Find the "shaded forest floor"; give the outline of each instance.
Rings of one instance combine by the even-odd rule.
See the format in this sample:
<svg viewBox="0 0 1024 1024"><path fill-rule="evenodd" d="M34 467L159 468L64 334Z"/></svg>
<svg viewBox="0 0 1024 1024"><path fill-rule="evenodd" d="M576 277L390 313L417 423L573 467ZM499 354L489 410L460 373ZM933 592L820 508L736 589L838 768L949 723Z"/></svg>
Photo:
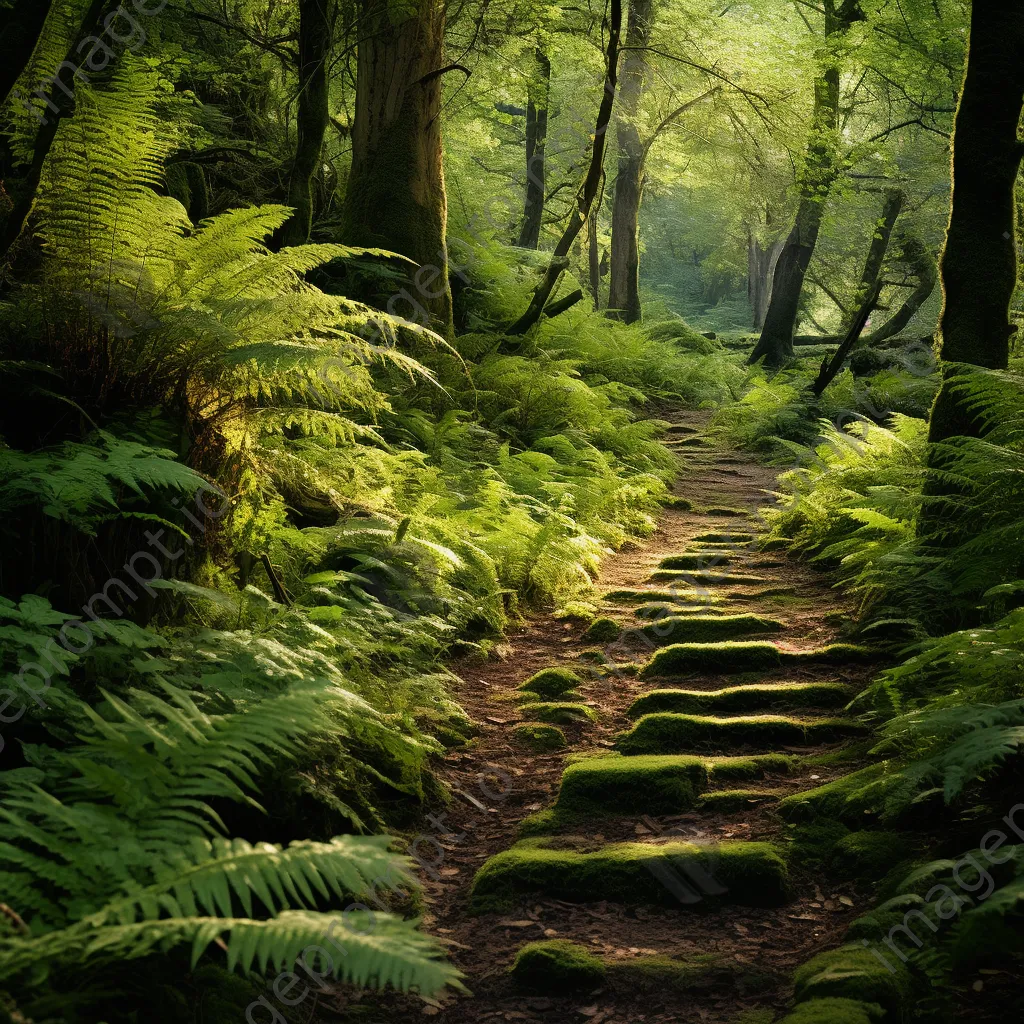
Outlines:
<svg viewBox="0 0 1024 1024"><path fill-rule="evenodd" d="M575 904L536 893L506 912L473 914L469 905L471 882L484 861L517 843L523 819L553 805L565 764L577 755L609 754L618 736L633 724L626 711L639 694L663 686L710 691L738 685L833 681L849 685L851 697L872 671L865 664L809 664L747 674L694 674L659 682L642 681L627 664L646 661L654 648L626 650L620 642L602 645L607 660L627 666L625 673L598 669L585 659L602 646L585 637L583 624L538 614L510 634L498 660L467 660L452 666L464 682L456 696L479 726L479 736L469 747L451 752L441 773L455 794L451 808L427 821L413 848L426 889L426 928L447 944L471 992L435 1006L396 997L374 1002L388 1020L433 1016L446 1024L488 1021L587 1021L598 1024L734 1021L745 1009L781 1010L791 995L790 973L818 951L839 944L845 926L866 909L870 889L828 881L824 873L790 865L791 897L785 905L766 909L725 903L669 906L631 905L599 899ZM666 586L650 578L664 558L704 547L703 535L762 532L756 509L767 501L778 472L704 438L704 416L693 412L677 415L667 443L676 450L682 470L673 490L678 504L666 509L653 536L616 553L604 563L599 582L602 594L623 589L657 592ZM860 752L854 740L821 746L707 746L698 751L711 757L773 752L795 755L790 771L764 771L754 781L711 781L710 792L750 790L728 814L709 806L667 816L607 814L560 829L556 845L589 852L622 840L658 846L670 838L704 845L738 841L771 841L786 849L784 827L772 810L780 796L818 786L849 771ZM767 638L784 650L808 651L835 641L851 610L822 574L777 552L761 550L756 542L727 548L728 567L720 572L752 578L753 582L708 584L709 612L769 616L785 623L785 630ZM531 993L507 976L516 952L526 943L548 937L579 942L609 963L626 963L638 957L663 956L708 967L681 988L662 982L602 986L595 991ZM514 736L519 715L516 688L537 670L567 666L586 678L578 699L597 712L597 719L563 726L569 747L550 753L532 752ZM622 599L605 603L601 612L628 628L644 625ZM747 711L813 719L841 715L841 711L769 707Z"/></svg>

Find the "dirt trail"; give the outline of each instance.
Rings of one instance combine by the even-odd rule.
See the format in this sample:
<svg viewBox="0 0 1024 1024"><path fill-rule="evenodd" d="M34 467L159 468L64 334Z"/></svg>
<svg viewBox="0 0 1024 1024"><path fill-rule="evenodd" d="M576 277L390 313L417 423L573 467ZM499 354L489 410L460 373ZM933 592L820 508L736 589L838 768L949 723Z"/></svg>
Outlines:
<svg viewBox="0 0 1024 1024"><path fill-rule="evenodd" d="M868 894L790 865L790 895L783 906L763 908L717 901L659 906L602 900L600 890L586 903L556 899L541 891L525 895L505 912L472 914L469 897L475 872L490 858L516 844L523 819L553 805L568 757L607 753L634 721L625 713L637 695L665 686L710 691L739 684L837 681L853 687L865 679L864 665L800 664L747 675L698 673L656 682L617 672L590 675L576 697L598 712L597 721L563 726L569 747L552 753L532 753L513 735L520 718L516 687L537 670L559 665L587 672L580 654L602 646L582 637L583 627L545 615L532 618L510 636L502 660L455 665L465 687L456 695L481 728L472 747L449 754L443 774L456 796L447 814L433 818L416 844L427 894L426 929L447 942L473 996L458 996L437 1007L395 1002L389 1019L413 1019L424 1013L448 1024L494 1021L611 1024L734 1021L746 1008L782 1009L790 996L789 972L821 949L839 943L843 927L863 910ZM668 442L679 454L682 472L674 490L681 506L667 509L654 536L609 558L601 573L600 591L665 589L649 578L664 558L707 547L693 538L710 533L761 532L755 513L774 484L777 471L704 441L701 414L680 415ZM803 755L790 772L770 772L754 782L711 782L710 791L745 789L774 792L770 798L741 798L739 808L726 813L697 805L670 816L609 814L559 829L554 845L589 852L626 839L656 848L671 836L702 844L770 840L786 851L785 828L772 810L779 795L816 787L850 769L813 760L843 744L823 746L704 746L700 754L733 756L770 750ZM730 563L716 571L758 578L759 582L711 585L706 589L722 599L712 611L775 617L786 625L777 635L735 638L769 640L785 651L807 651L835 641L848 609L820 574L779 554L747 545L725 550ZM515 983L507 974L518 948L546 937L581 943L610 964L653 955L715 963L716 969L692 986L606 984L595 991L536 993ZM812 719L843 714L841 710L770 707L745 711ZM602 612L630 628L644 623L633 616L634 602L605 603ZM633 658L642 664L652 652L634 648ZM604 647L619 662L628 651ZM744 514L710 514L722 506Z"/></svg>

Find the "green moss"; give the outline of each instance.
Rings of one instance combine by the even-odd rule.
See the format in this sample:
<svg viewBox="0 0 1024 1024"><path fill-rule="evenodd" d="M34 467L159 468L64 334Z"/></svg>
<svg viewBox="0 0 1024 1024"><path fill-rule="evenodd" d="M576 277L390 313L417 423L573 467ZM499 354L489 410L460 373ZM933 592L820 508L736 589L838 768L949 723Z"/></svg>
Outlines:
<svg viewBox="0 0 1024 1024"><path fill-rule="evenodd" d="M713 506L704 509L704 514L709 516L718 517L740 517L747 516L750 512L746 509L727 506Z"/></svg>
<svg viewBox="0 0 1024 1024"><path fill-rule="evenodd" d="M849 926L846 937L849 942L859 942L865 940L876 943L884 940L893 928L903 924L907 914L923 910L927 904L923 897L915 893L907 893L888 900L878 906L868 913L854 920Z"/></svg>
<svg viewBox="0 0 1024 1024"><path fill-rule="evenodd" d="M729 564L733 558L723 551L701 551L674 555L663 558L659 563L659 568L680 570L692 569L719 568Z"/></svg>
<svg viewBox="0 0 1024 1024"><path fill-rule="evenodd" d="M784 663L789 664L809 663L834 665L850 662L864 662L877 657L877 653L870 648L860 645L841 643L836 643L807 651L801 652L786 652L783 656Z"/></svg>
<svg viewBox="0 0 1024 1024"><path fill-rule="evenodd" d="M690 511L694 508L692 502L688 499L676 496L671 496L663 501L665 507L683 511Z"/></svg>
<svg viewBox="0 0 1024 1024"><path fill-rule="evenodd" d="M595 664L602 665L608 664L609 660L605 654L600 649L592 649L579 652L577 656L579 660Z"/></svg>
<svg viewBox="0 0 1024 1024"><path fill-rule="evenodd" d="M703 906L723 902L754 906L781 906L788 898L788 876L785 862L770 843L725 842L709 847L674 842L656 846L637 843L613 844L591 853L558 847L556 839L526 839L487 861L474 878L470 904L475 913L505 910L525 898L540 894L572 902L594 902L606 900L631 905ZM696 888L703 888L698 901Z"/></svg>
<svg viewBox="0 0 1024 1024"><path fill-rule="evenodd" d="M621 635L622 629L621 625L613 619L606 617L602 617L594 620L582 635L584 640L595 642L603 642L614 641Z"/></svg>
<svg viewBox="0 0 1024 1024"><path fill-rule="evenodd" d="M885 1012L881 1006L854 999L840 998L823 998L801 1003L778 1024L874 1024L884 1018Z"/></svg>
<svg viewBox="0 0 1024 1024"><path fill-rule="evenodd" d="M828 709L845 705L851 697L849 689L840 683L779 683L738 686L712 691L704 691L680 689L659 689L643 694L634 701L627 713L633 718L656 712L696 713L730 713L772 708L807 708Z"/></svg>
<svg viewBox="0 0 1024 1024"><path fill-rule="evenodd" d="M730 1024L772 1024L776 1019L776 1012L770 1009L760 1008L753 1008L741 1011L737 1016L731 1019Z"/></svg>
<svg viewBox="0 0 1024 1024"><path fill-rule="evenodd" d="M696 543L751 544L755 538L753 534L749 532L733 531L735 532L708 532L696 535L691 540Z"/></svg>
<svg viewBox="0 0 1024 1024"><path fill-rule="evenodd" d="M739 757L720 757L707 759L706 763L713 783L762 779L766 773L777 774L789 774L798 761L797 756L777 753Z"/></svg>
<svg viewBox="0 0 1024 1024"><path fill-rule="evenodd" d="M786 627L780 621L751 614L668 616L641 627L641 632L649 638L667 642L715 642L748 635L779 632Z"/></svg>
<svg viewBox="0 0 1024 1024"><path fill-rule="evenodd" d="M587 721L595 721L598 716L595 710L581 703L559 702L537 702L523 705L520 710L521 716L529 721L544 722L557 725L564 725Z"/></svg>
<svg viewBox="0 0 1024 1024"><path fill-rule="evenodd" d="M708 785L708 773L704 760L696 757L674 756L621 757L587 759L570 765L564 771L557 802L559 809L580 812L615 812L625 814L671 814L690 809L695 805L697 796Z"/></svg>
<svg viewBox="0 0 1024 1024"><path fill-rule="evenodd" d="M519 985L532 991L559 993L566 990L589 990L602 984L605 978L605 967L602 961L591 953L585 946L566 940L548 940L530 943L518 951L509 973Z"/></svg>
<svg viewBox="0 0 1024 1024"><path fill-rule="evenodd" d="M901 776L884 761L844 776L817 788L792 795L780 803L779 812L789 822L804 822L823 818L846 821L862 826L867 816L880 812L888 794L903 783Z"/></svg>
<svg viewBox="0 0 1024 1024"><path fill-rule="evenodd" d="M729 814L741 811L746 811L765 803L775 802L783 795L783 791L739 789L741 790L724 790L705 793L698 800L699 809L705 811Z"/></svg>
<svg viewBox="0 0 1024 1024"><path fill-rule="evenodd" d="M810 869L820 870L830 861L836 846L850 831L845 825L837 821L823 821L819 823L803 825L791 829L787 837L792 844L788 854L789 863Z"/></svg>
<svg viewBox="0 0 1024 1024"><path fill-rule="evenodd" d="M821 953L794 971L795 998L800 1003L810 1000L837 998L877 1004L895 1019L900 1019L904 1008L912 996L909 974L900 961L891 958L894 974L868 949L859 944L851 944Z"/></svg>
<svg viewBox="0 0 1024 1024"><path fill-rule="evenodd" d="M686 643L674 644L657 651L640 673L642 679L698 672L723 673L768 670L778 667L780 663L780 652L775 645L764 641L744 642L726 642L713 643Z"/></svg>
<svg viewBox="0 0 1024 1024"><path fill-rule="evenodd" d="M652 581L663 582L678 580L694 586L703 585L750 585L763 584L767 582L766 577L714 570L688 570L658 569L649 576Z"/></svg>
<svg viewBox="0 0 1024 1024"><path fill-rule="evenodd" d="M716 954L707 954L684 961L657 955L640 956L627 960L616 960L607 964L607 984L631 995L641 992L672 990L676 992L705 991L714 988L740 988L746 993L770 987L771 980L762 972L739 966Z"/></svg>
<svg viewBox="0 0 1024 1024"><path fill-rule="evenodd" d="M690 605L659 602L649 602L643 604L635 609L634 614L640 619L658 619L679 616L700 616L723 615L725 611L713 607L710 603Z"/></svg>
<svg viewBox="0 0 1024 1024"><path fill-rule="evenodd" d="M824 742L862 731L864 727L856 721L837 719L804 719L767 715L724 718L670 713L656 713L642 716L630 731L620 736L615 746L625 754L656 754L683 753L699 749L722 749L750 746L766 749L778 746L809 744Z"/></svg>
<svg viewBox="0 0 1024 1024"><path fill-rule="evenodd" d="M552 698L557 697L583 684L584 680L577 674L569 669L558 667L541 670L519 685L519 690L538 694L546 698Z"/></svg>
<svg viewBox="0 0 1024 1024"><path fill-rule="evenodd" d="M757 591L744 593L739 591L728 595L729 600L753 600L789 598L798 598L797 588L789 586L773 586Z"/></svg>
<svg viewBox="0 0 1024 1024"><path fill-rule="evenodd" d="M835 876L843 878L861 878L877 880L898 864L908 859L915 845L907 836L892 832L858 831L849 834L839 841L832 853L830 867Z"/></svg>
<svg viewBox="0 0 1024 1024"><path fill-rule="evenodd" d="M537 752L548 752L564 748L567 744L566 738L560 729L553 725L545 724L524 723L516 726L513 731L513 737L525 746Z"/></svg>

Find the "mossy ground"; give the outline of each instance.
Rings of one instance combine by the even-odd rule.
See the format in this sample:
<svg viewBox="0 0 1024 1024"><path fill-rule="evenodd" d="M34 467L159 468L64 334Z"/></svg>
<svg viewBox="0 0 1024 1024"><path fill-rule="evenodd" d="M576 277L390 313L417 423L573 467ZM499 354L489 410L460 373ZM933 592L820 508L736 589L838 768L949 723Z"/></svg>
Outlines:
<svg viewBox="0 0 1024 1024"><path fill-rule="evenodd" d="M677 689L659 689L643 694L634 701L626 713L631 717L636 718L649 713L662 712L723 714L782 708L790 709L798 708L833 709L847 704L852 695L848 687L837 683L779 683L738 686L712 691Z"/></svg>
<svg viewBox="0 0 1024 1024"><path fill-rule="evenodd" d="M557 726L539 723L523 723L516 726L513 730L513 738L530 749L539 752L548 752L562 749L568 744L564 734Z"/></svg>
<svg viewBox="0 0 1024 1024"><path fill-rule="evenodd" d="M877 1004L866 1003L856 999L838 998L823 998L801 1003L778 1024L876 1024L884 1019L885 1011Z"/></svg>
<svg viewBox="0 0 1024 1024"><path fill-rule="evenodd" d="M665 713L656 713L642 716L632 728L617 740L617 748L626 754L655 754L684 753L701 749L725 750L748 746L767 750L777 746L807 745L830 741L864 731L864 726L852 720L832 719L803 719L770 715L723 718L719 717Z"/></svg>
<svg viewBox="0 0 1024 1024"><path fill-rule="evenodd" d="M878 813L882 808L887 794L893 786L902 784L901 778L895 773L887 771L887 763L881 762L841 777L814 789L794 794L780 802L779 812L785 820L793 822L806 822L823 819L851 822L862 826L868 816Z"/></svg>
<svg viewBox="0 0 1024 1024"><path fill-rule="evenodd" d="M512 908L519 900L540 894L570 902L597 902L603 900L631 905L704 906L717 902L766 907L783 905L790 893L786 863L770 843L723 842L712 848L673 842L655 846L638 843L611 844L591 853L550 846L551 840L528 839L489 859L474 877L470 906L476 914ZM681 901L682 896L696 897L692 903ZM694 887L712 890L698 893Z"/></svg>
<svg viewBox="0 0 1024 1024"><path fill-rule="evenodd" d="M910 859L913 855L915 844L913 838L897 833L881 831L856 831L844 836L833 849L829 864L830 870L838 878L862 878L876 881L882 878L895 866Z"/></svg>
<svg viewBox="0 0 1024 1024"><path fill-rule="evenodd" d="M594 709L584 704L569 702L546 701L523 704L520 709L520 713L524 719L531 721L542 722L555 725L567 725L587 721L595 721L598 716Z"/></svg>
<svg viewBox="0 0 1024 1024"><path fill-rule="evenodd" d="M617 640L622 631L622 626L616 621L608 617L599 617L592 622L584 632L583 639L590 642L607 642Z"/></svg>
<svg viewBox="0 0 1024 1024"><path fill-rule="evenodd" d="M675 814L695 806L697 796L708 785L708 771L704 759L684 756L635 757L605 757L576 762L565 768L557 800L558 810L581 812L612 812L630 814Z"/></svg>
<svg viewBox="0 0 1024 1024"><path fill-rule="evenodd" d="M558 667L540 670L518 685L519 690L537 694L544 698L555 698L582 685L584 681L581 676L569 669Z"/></svg>
<svg viewBox="0 0 1024 1024"><path fill-rule="evenodd" d="M672 615L660 618L642 627L641 632L649 638L663 643L716 642L746 636L779 632L786 627L778 620L751 614L721 615L705 615L687 616Z"/></svg>
<svg viewBox="0 0 1024 1024"><path fill-rule="evenodd" d="M912 998L911 978L899 960L892 957L892 971L868 949L858 943L823 952L798 968L794 974L795 997L798 1003L825 998L835 998L852 1000L880 1005L895 1021L902 1017L903 1008Z"/></svg>
<svg viewBox="0 0 1024 1024"><path fill-rule="evenodd" d="M735 790L723 790L704 793L698 799L699 810L727 814L750 810L754 807L778 801L785 791L775 790L762 790L739 789Z"/></svg>
<svg viewBox="0 0 1024 1024"><path fill-rule="evenodd" d="M596 988L604 981L606 972L604 963L583 945L567 940L548 940L530 943L518 951L510 971L515 982L531 991L559 993L568 990L584 990Z"/></svg>

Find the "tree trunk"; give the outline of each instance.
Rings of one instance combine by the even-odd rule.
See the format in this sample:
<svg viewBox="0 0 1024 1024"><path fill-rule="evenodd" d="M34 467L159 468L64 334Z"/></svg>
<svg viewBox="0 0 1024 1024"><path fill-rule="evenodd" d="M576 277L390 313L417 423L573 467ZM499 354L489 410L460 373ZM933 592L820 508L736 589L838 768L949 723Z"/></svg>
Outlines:
<svg viewBox="0 0 1024 1024"><path fill-rule="evenodd" d="M0 10L0 103L6 102L19 78L30 61L36 45L42 33L45 21L52 6L52 0L14 0L11 6Z"/></svg>
<svg viewBox="0 0 1024 1024"><path fill-rule="evenodd" d="M343 239L350 244L388 249L410 258L419 266L396 295L392 293L387 304L389 311L431 327L448 338L453 330L446 241L447 208L442 161L440 122L442 63L445 9L440 0L418 0L412 5L400 9L384 0L363 0L357 66L356 108L352 132L353 153L343 217Z"/></svg>
<svg viewBox="0 0 1024 1024"><path fill-rule="evenodd" d="M882 215L875 228L856 297L857 307L846 334L832 358L823 360L818 376L812 386L813 393L819 396L837 375L850 352L855 348L870 315L878 301L881 289L881 272L894 227L904 204L904 194L897 189L887 191Z"/></svg>
<svg viewBox="0 0 1024 1024"><path fill-rule="evenodd" d="M609 125L617 86L617 68L621 27L621 0L611 0L609 32L606 56L606 74L603 94L597 117L591 161L583 186L576 198L576 207L571 212L569 222L556 246L544 275L537 287L527 309L517 321L505 330L508 335L524 334L540 319L551 293L568 263L568 254L583 225L587 220L601 183L607 130Z"/></svg>
<svg viewBox="0 0 1024 1024"><path fill-rule="evenodd" d="M759 340L748 361L752 363L762 358L767 366L780 366L793 356L793 338L805 276L817 241L826 200L838 175L837 140L840 91L840 73L833 57L827 56L826 65L815 82L811 136L800 184L800 200L795 222L778 259L773 277L772 294ZM845 34L853 22L864 19L856 0L845 0L837 10L835 0L824 0L826 47L834 37Z"/></svg>
<svg viewBox="0 0 1024 1024"><path fill-rule="evenodd" d="M766 248L762 247L760 242L751 231L748 235L748 298L751 306L754 330L758 330L762 328L771 296L772 282L775 266L784 244L782 241L774 242Z"/></svg>
<svg viewBox="0 0 1024 1024"><path fill-rule="evenodd" d="M544 52L537 48L535 52L535 60L539 73L538 78L532 78L528 90L528 100L526 112L526 183L523 222L516 244L521 247L538 249L545 199L545 153L551 61Z"/></svg>
<svg viewBox="0 0 1024 1024"><path fill-rule="evenodd" d="M324 138L329 121L329 86L328 65L331 53L334 20L331 0L299 0L299 47L297 131L296 152L288 184L287 203L295 212L278 232L275 241L277 247L300 245L309 241L313 216L312 186L314 177L320 166Z"/></svg>
<svg viewBox="0 0 1024 1024"><path fill-rule="evenodd" d="M1009 309L1017 279L1014 188L1024 149L1017 133L1024 100L1024 13L1019 6L992 0L975 0L972 9L966 74L955 119L952 146L952 200L950 217L940 264L943 300L939 326L941 360L998 369L1007 368L1011 333ZM934 443L955 435L979 435L981 428L952 389L959 369L949 366L931 414L929 440Z"/></svg>
<svg viewBox="0 0 1024 1024"><path fill-rule="evenodd" d="M898 334L904 329L931 294L937 281L937 273L934 259L920 239L916 236L904 231L900 238L901 260L907 264L918 279L917 285L898 310L874 331L864 338L865 345L873 345Z"/></svg>
<svg viewBox="0 0 1024 1024"><path fill-rule="evenodd" d="M639 291L639 211L642 197L645 149L635 121L648 75L648 67L644 54L649 41L653 10L653 0L631 0L628 12L626 43L628 50L623 66L617 125L618 162L612 209L611 253L608 316L631 324L641 318Z"/></svg>

